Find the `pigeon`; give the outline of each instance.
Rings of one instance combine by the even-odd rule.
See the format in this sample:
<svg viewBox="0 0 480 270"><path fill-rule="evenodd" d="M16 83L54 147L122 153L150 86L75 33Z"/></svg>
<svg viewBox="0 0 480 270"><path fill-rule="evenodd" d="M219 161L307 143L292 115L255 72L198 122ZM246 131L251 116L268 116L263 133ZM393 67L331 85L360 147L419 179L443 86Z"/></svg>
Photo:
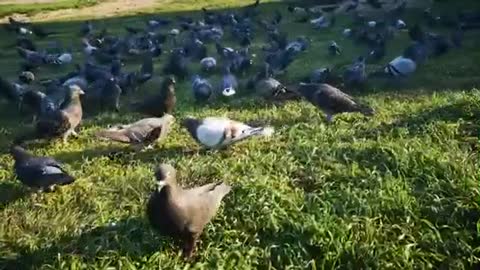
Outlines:
<svg viewBox="0 0 480 270"><path fill-rule="evenodd" d="M416 41L414 41L405 49L403 53L403 57L406 58L413 60L416 64L422 64L427 60L428 56L428 49L426 45L422 42Z"/></svg>
<svg viewBox="0 0 480 270"><path fill-rule="evenodd" d="M305 99L320 109L326 114L326 118L328 122L332 122L334 115L342 113L355 112L359 112L367 116L372 116L375 111L371 108L358 103L350 96L338 89L328 84L312 84L300 83L300 84L297 90Z"/></svg>
<svg viewBox="0 0 480 270"><path fill-rule="evenodd" d="M146 53L143 58L143 62L140 71L140 76L138 79L139 83L142 84L146 82L152 78L154 73L153 59L153 55L150 53Z"/></svg>
<svg viewBox="0 0 480 270"><path fill-rule="evenodd" d="M203 58L200 62L201 67L202 71L206 72L210 72L214 70L216 68L217 64L217 62L215 58L211 57L205 57L207 58Z"/></svg>
<svg viewBox="0 0 480 270"><path fill-rule="evenodd" d="M9 101L12 102L16 103L20 101L23 94L26 90L25 88L20 85L9 81L0 76L0 97L3 97Z"/></svg>
<svg viewBox="0 0 480 270"><path fill-rule="evenodd" d="M343 36L348 37L350 37L352 34L352 29L348 28L344 29L342 32Z"/></svg>
<svg viewBox="0 0 480 270"><path fill-rule="evenodd" d="M341 50L337 43L335 41L331 41L328 47L329 54L333 56L338 55L342 54L341 53Z"/></svg>
<svg viewBox="0 0 480 270"><path fill-rule="evenodd" d="M58 108L53 99L44 93L40 91L34 90L28 90L22 94L21 102L20 107L22 108L26 105L34 110L33 122L35 122L38 117L42 117L54 112Z"/></svg>
<svg viewBox="0 0 480 270"><path fill-rule="evenodd" d="M327 82L327 78L331 72L329 68L321 68L313 70L308 79L309 82L312 83L325 83Z"/></svg>
<svg viewBox="0 0 480 270"><path fill-rule="evenodd" d="M208 100L212 96L213 90L213 88L211 84L207 79L203 78L198 75L195 75L192 80L192 89L193 95L196 101L200 102L204 102Z"/></svg>
<svg viewBox="0 0 480 270"><path fill-rule="evenodd" d="M429 47L430 54L433 56L440 56L445 54L449 51L452 46L450 41L446 36L438 34L431 33L427 33L427 44Z"/></svg>
<svg viewBox="0 0 480 270"><path fill-rule="evenodd" d="M160 93L154 96L148 97L141 102L133 104L135 110L141 113L157 117L161 117L165 114L172 114L176 104L175 87L176 82L174 77L170 76L163 81L161 86Z"/></svg>
<svg viewBox="0 0 480 270"><path fill-rule="evenodd" d="M379 35L373 43L369 52L368 53L367 59L373 61L378 61L384 58L384 57L386 53L386 44L385 39L381 36Z"/></svg>
<svg viewBox="0 0 480 270"><path fill-rule="evenodd" d="M57 137L61 137L65 143L70 135L76 135L75 129L81 122L83 114L80 96L84 94L83 90L76 85L71 85L69 88L69 95L60 108L39 118L35 126L35 130L33 134L29 134L18 138L15 141L19 143L29 139L41 139L45 138L49 139Z"/></svg>
<svg viewBox="0 0 480 270"><path fill-rule="evenodd" d="M192 256L194 252L197 240L200 236L205 226L214 217L220 206L222 199L230 192L231 187L224 183L211 183L203 186L185 189L177 185L176 171L171 165L165 164L161 164L155 172L158 188L151 194L146 207L146 214L151 225L158 233L175 238L183 241L183 255L188 258Z"/></svg>
<svg viewBox="0 0 480 270"><path fill-rule="evenodd" d="M66 52L56 55L58 54L48 54L44 56L44 61L46 64L55 65L64 65L69 64L72 62L73 58L72 54L67 52Z"/></svg>
<svg viewBox="0 0 480 270"><path fill-rule="evenodd" d="M44 191L50 191L57 185L66 185L74 182L75 178L70 175L63 169L61 164L53 158L47 157L34 156L20 146L16 145L11 148L10 152L15 161L14 168L16 174L19 180L25 185L33 189Z"/></svg>
<svg viewBox="0 0 480 270"><path fill-rule="evenodd" d="M232 96L236 94L236 90L238 86L238 82L235 76L230 72L230 68L231 67L227 66L224 69L224 74L221 81L220 90L222 94L223 95L227 97Z"/></svg>
<svg viewBox="0 0 480 270"><path fill-rule="evenodd" d="M37 51L37 48L35 44L32 40L25 37L19 36L16 41L16 46L32 51Z"/></svg>
<svg viewBox="0 0 480 270"><path fill-rule="evenodd" d="M166 137L170 131L175 120L174 116L167 114L160 118L145 118L133 123L126 125L118 125L108 129L102 130L96 133L97 137L109 140L132 145L135 149L140 150L146 148L151 148L152 144Z"/></svg>
<svg viewBox="0 0 480 270"><path fill-rule="evenodd" d="M86 36L90 35L93 31L93 25L91 21L86 21L82 23L80 31L81 36L85 37Z"/></svg>
<svg viewBox="0 0 480 270"><path fill-rule="evenodd" d="M303 36L302 36L300 37L299 37L294 41L287 44L285 48L287 50L292 50L297 54L306 50L309 46L309 42L307 38Z"/></svg>
<svg viewBox="0 0 480 270"><path fill-rule="evenodd" d="M84 47L83 52L84 50L85 55L90 56L94 54L94 52L98 50L98 48L94 46L92 46L88 40L89 39L84 38L83 40L82 38L82 43Z"/></svg>
<svg viewBox="0 0 480 270"><path fill-rule="evenodd" d="M187 64L187 60L185 56L185 53L183 49L177 49L172 52L172 53L166 65L163 70L164 74L169 75L173 75L180 80L184 79L188 76L189 72Z"/></svg>
<svg viewBox="0 0 480 270"><path fill-rule="evenodd" d="M261 136L268 137L272 135L275 130L271 127L252 127L243 123L222 117L210 117L203 119L197 119L192 117L188 117L183 121L183 125L194 139L200 144L209 149L219 149L233 144L254 136Z"/></svg>
<svg viewBox="0 0 480 270"><path fill-rule="evenodd" d="M398 19L395 24L395 27L398 29L405 29L407 26L405 22L403 20L399 19Z"/></svg>
<svg viewBox="0 0 480 270"><path fill-rule="evenodd" d="M412 59L404 57L405 56L399 56L392 60L384 69L385 73L391 76L396 77L405 77L410 75L414 73L416 69L417 65Z"/></svg>
<svg viewBox="0 0 480 270"><path fill-rule="evenodd" d="M20 47L17 47L17 51L20 56L24 59L26 60L26 64L29 66L33 67L37 67L43 65L45 62L45 55L35 51L31 51Z"/></svg>
<svg viewBox="0 0 480 270"><path fill-rule="evenodd" d="M35 25L32 27L32 31L35 36L42 39L50 36L53 35L57 34L57 32L49 31L47 31L43 28L37 25Z"/></svg>
<svg viewBox="0 0 480 270"><path fill-rule="evenodd" d="M347 88L351 89L352 88L356 88L358 87L362 89L364 88L367 80L367 75L365 69L365 58L363 57L359 57L353 64L346 69L343 75L344 82Z"/></svg>
<svg viewBox="0 0 480 270"><path fill-rule="evenodd" d="M19 81L25 84L31 84L34 80L35 82L35 76L32 72L26 71L24 71L20 73L18 77Z"/></svg>
<svg viewBox="0 0 480 270"><path fill-rule="evenodd" d="M286 93L287 91L286 87L281 83L277 80L271 77L270 77L259 80L255 85L255 89L256 93L265 98L273 98L278 96L283 93Z"/></svg>
<svg viewBox="0 0 480 270"><path fill-rule="evenodd" d="M317 29L325 29L334 26L336 22L336 17L327 18L327 17L323 15L319 17L319 18L311 20L310 22L316 30Z"/></svg>
<svg viewBox="0 0 480 270"><path fill-rule="evenodd" d="M371 6L376 9L381 9L383 6L382 2L379 1L381 0L367 0L366 2Z"/></svg>
<svg viewBox="0 0 480 270"><path fill-rule="evenodd" d="M105 81L103 89L101 94L102 102L101 101L102 106L108 106L112 108L117 112L119 112L120 108L120 97L122 93L122 89L119 86L116 80L113 77Z"/></svg>
<svg viewBox="0 0 480 270"><path fill-rule="evenodd" d="M461 28L457 28L451 33L450 38L453 46L457 48L461 48L463 43L464 34L462 29Z"/></svg>

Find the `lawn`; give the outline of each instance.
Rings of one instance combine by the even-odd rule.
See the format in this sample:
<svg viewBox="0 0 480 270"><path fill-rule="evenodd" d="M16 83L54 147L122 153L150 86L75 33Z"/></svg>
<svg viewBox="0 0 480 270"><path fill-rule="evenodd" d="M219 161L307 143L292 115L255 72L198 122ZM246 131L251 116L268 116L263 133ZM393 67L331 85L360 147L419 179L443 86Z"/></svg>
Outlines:
<svg viewBox="0 0 480 270"><path fill-rule="evenodd" d="M0 107L0 269L244 269L254 268L263 269L476 269L480 264L480 241L478 233L480 214L480 171L478 150L480 146L480 30L466 32L464 47L432 60L418 69L417 73L400 87L374 80L366 91L349 93L372 106L377 112L373 119L354 114L338 116L333 124L327 124L320 110L305 102L294 101L281 105L268 104L248 94L231 103L218 102L205 106L196 105L190 92L190 82L177 84L177 124L169 137L154 149L136 154L130 153L121 145L98 141L92 134L109 124L124 123L143 117L128 110L128 102L158 90L153 81L133 96L123 97L121 113L106 112L85 117L77 139L71 139L66 145L60 142L30 144L28 149L37 154L53 156L62 162L77 179L76 183L52 193L30 194L15 178L8 149L13 137L29 128L31 116L19 116L14 107L2 101ZM215 219L206 227L195 260L186 262L174 242L153 233L144 215L145 203L154 185L153 168L164 161L177 167L182 185L191 186L222 180L234 186ZM285 2L264 3L260 8L269 17L276 8L284 13L282 28L289 30L291 40L300 34L312 37L312 46L293 63L286 74L278 79L286 84L297 82L315 68L345 65L366 50L341 37L342 29L351 22L348 18L340 18L336 27L329 30L314 30L307 24L297 24L287 15ZM260 121L274 126L277 133L270 139L253 139L222 151L185 153L184 149L200 149L178 123L187 115L200 117L225 115L241 121ZM14 35L0 32L0 74L13 79L18 70L18 58L13 47ZM75 55L80 64L79 21L44 23L47 28L62 32L55 38L78 51ZM205 1L183 0L172 6L158 6L159 15L168 17L191 12L174 10L194 9L204 4L224 8L222 1ZM96 21L96 25L107 27L116 33L123 33L122 25L141 25L149 15L133 15ZM434 9L449 13L468 7L480 8L478 1L443 1ZM407 43L407 33L401 33L389 46L385 62L400 54ZM344 48L344 55L328 57L326 47L333 38ZM37 77L46 78L73 70L73 66L66 69L42 69ZM264 38L261 34L252 45L256 53L263 44ZM417 20L420 12L410 11L406 23ZM154 63L158 72L165 61L163 56ZM236 7L242 1L226 1ZM136 68L139 62L133 62L128 68ZM108 155L113 151L121 151L117 156Z"/></svg>

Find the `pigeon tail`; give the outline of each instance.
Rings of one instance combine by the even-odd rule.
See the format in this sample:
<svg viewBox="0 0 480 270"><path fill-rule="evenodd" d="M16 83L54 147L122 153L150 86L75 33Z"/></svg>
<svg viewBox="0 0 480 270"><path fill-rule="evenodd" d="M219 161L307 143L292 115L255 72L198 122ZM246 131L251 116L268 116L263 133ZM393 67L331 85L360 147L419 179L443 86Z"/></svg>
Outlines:
<svg viewBox="0 0 480 270"><path fill-rule="evenodd" d="M365 116L373 116L375 114L375 110L372 108L365 105L359 105L359 111Z"/></svg>
<svg viewBox="0 0 480 270"><path fill-rule="evenodd" d="M111 140L119 142L128 143L130 143L131 142L129 137L124 134L125 133L121 131L111 130L103 130L96 133L95 136L99 138Z"/></svg>
<svg viewBox="0 0 480 270"><path fill-rule="evenodd" d="M252 128L244 130L241 135L240 137L244 137L245 138L253 136L261 136L268 137L272 136L274 132L274 128L270 127L255 127L257 128Z"/></svg>
<svg viewBox="0 0 480 270"><path fill-rule="evenodd" d="M216 184L218 185L213 186L210 192L214 192L217 196L218 195L220 200L231 191L231 186L228 185L222 182L223 183Z"/></svg>

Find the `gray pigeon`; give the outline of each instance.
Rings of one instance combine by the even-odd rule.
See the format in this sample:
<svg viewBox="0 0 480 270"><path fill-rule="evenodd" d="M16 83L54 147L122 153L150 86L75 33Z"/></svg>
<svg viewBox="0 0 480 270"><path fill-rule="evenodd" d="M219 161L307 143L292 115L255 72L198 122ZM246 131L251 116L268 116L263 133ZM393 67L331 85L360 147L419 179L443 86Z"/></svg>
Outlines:
<svg viewBox="0 0 480 270"><path fill-rule="evenodd" d="M370 116L374 114L374 110L370 107L359 104L350 96L340 90L339 89L327 84L311 84L299 83L298 92L304 96L308 101L323 111L326 115L328 123L333 121L333 116L337 114L351 112L360 112L366 116Z"/></svg>
<svg viewBox="0 0 480 270"><path fill-rule="evenodd" d="M236 90L238 87L238 82L234 74L231 73L230 66L226 66L224 69L224 73L220 86L220 90L223 96L231 96L236 94Z"/></svg>
<svg viewBox="0 0 480 270"><path fill-rule="evenodd" d="M399 56L391 61L384 69L385 73L391 76L396 77L406 77L413 74L415 72L417 65L412 59L404 57L405 56Z"/></svg>
<svg viewBox="0 0 480 270"><path fill-rule="evenodd" d="M281 94L281 93L285 93L287 90L285 86L277 80L273 78L269 77L270 78L265 78L258 81L255 85L255 89L256 93L265 98L270 98L275 97Z"/></svg>
<svg viewBox="0 0 480 270"><path fill-rule="evenodd" d="M215 69L217 65L217 62L215 58L211 57L205 57L207 58L203 58L200 62L201 67L202 71L209 72Z"/></svg>
<svg viewBox="0 0 480 270"><path fill-rule="evenodd" d="M144 148L148 148L157 141L166 137L170 131L175 120L175 118L171 115L167 114L160 118L145 118L131 124L125 125L118 125L108 129L102 130L96 133L96 136L105 139L123 143L131 144L135 149L140 150Z"/></svg>
<svg viewBox="0 0 480 270"><path fill-rule="evenodd" d="M204 102L208 100L212 95L213 91L213 87L210 82L206 79L199 76L200 75L195 75L193 78L192 85L192 89L195 100L200 102Z"/></svg>
<svg viewBox="0 0 480 270"><path fill-rule="evenodd" d="M335 41L331 41L328 47L329 54L333 56L338 55L342 54L341 53L341 49Z"/></svg>
<svg viewBox="0 0 480 270"><path fill-rule="evenodd" d="M252 127L243 123L222 117L209 117L200 120L192 117L188 117L183 121L183 125L194 139L200 144L210 149L218 149L238 142L249 138L253 136L263 136L268 137L272 135L275 130L271 127Z"/></svg>
<svg viewBox="0 0 480 270"><path fill-rule="evenodd" d="M163 164L155 171L158 187L150 196L146 209L147 216L152 227L161 234L167 236L179 239L183 241L183 255L188 258L192 256L194 252L197 240L200 236L204 228L216 214L223 198L230 192L231 187L224 183L213 183L202 186L189 189L184 189L177 184L176 171L171 165Z"/></svg>
<svg viewBox="0 0 480 270"><path fill-rule="evenodd" d="M52 158L48 157L42 157L34 156L21 147L19 146L13 146L10 151L15 161L14 167L16 175L21 182L28 187L44 191L51 190L56 185L66 185L74 182L76 180L64 170L62 168L61 164Z"/></svg>
<svg viewBox="0 0 480 270"><path fill-rule="evenodd" d="M346 69L343 75L343 78L346 86L350 89L354 88L358 88L362 89L365 87L367 79L367 75L365 69L365 58L363 57L359 57L355 62Z"/></svg>

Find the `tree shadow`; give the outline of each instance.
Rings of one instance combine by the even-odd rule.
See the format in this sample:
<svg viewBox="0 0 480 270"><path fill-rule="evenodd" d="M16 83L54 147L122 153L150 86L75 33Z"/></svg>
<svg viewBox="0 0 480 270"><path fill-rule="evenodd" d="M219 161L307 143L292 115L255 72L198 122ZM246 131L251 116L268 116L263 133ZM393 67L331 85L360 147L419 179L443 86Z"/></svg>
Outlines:
<svg viewBox="0 0 480 270"><path fill-rule="evenodd" d="M99 257L110 255L114 253L120 256L125 256L139 259L159 251L164 252L171 252L175 249L172 245L172 240L165 238L160 238L151 229L145 219L137 217L132 218L125 218L118 221L113 221L105 225L86 229L78 235L74 233L61 236L46 247L41 247L38 249L34 249L27 245L21 245L17 243L5 243L15 256L8 258L3 258L0 262L4 269L36 269L46 265L54 265L58 263L57 259L59 255L66 256L70 255L79 257L87 263L94 263Z"/></svg>
<svg viewBox="0 0 480 270"><path fill-rule="evenodd" d="M480 109L475 102L466 100L461 101L432 109L427 109L413 115L409 114L400 116L398 120L388 124L383 124L375 128L361 129L357 129L355 136L362 138L373 139L390 134L395 136L404 129L409 136L418 136L430 131L428 131L429 126L438 122L459 123L458 132L456 136L459 140L465 142L470 148L472 152L478 149L480 133Z"/></svg>

